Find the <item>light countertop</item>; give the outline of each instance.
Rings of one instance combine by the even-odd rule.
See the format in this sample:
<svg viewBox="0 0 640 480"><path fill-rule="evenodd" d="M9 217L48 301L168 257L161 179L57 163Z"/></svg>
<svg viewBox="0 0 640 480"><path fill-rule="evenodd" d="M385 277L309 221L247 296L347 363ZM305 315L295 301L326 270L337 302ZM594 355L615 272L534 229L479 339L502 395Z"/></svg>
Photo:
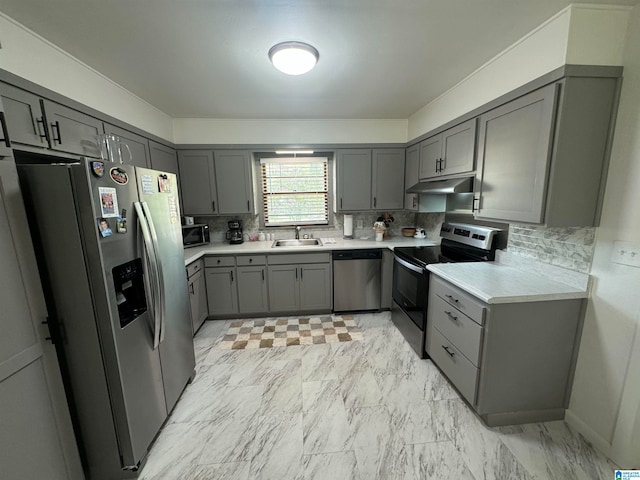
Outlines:
<svg viewBox="0 0 640 480"><path fill-rule="evenodd" d="M325 243L325 239L320 239L324 242L322 246L289 247L272 247L274 240L266 241L245 242L237 245L231 245L227 243L213 243L204 246L187 248L184 250L185 266L193 262L205 255L266 254L287 253L302 253L325 252L336 250L363 249L373 249L384 248L392 250L396 247L427 246L439 245L440 239L435 240L427 238L423 239L416 239L411 237L393 236L378 243L372 238L367 240L335 238L335 243Z"/></svg>
<svg viewBox="0 0 640 480"><path fill-rule="evenodd" d="M433 264L426 266L429 271L448 281L488 304L525 302L555 300L588 298L588 290L562 283L540 274L529 268L518 266L510 266L494 262L470 262L468 263L451 263Z"/></svg>

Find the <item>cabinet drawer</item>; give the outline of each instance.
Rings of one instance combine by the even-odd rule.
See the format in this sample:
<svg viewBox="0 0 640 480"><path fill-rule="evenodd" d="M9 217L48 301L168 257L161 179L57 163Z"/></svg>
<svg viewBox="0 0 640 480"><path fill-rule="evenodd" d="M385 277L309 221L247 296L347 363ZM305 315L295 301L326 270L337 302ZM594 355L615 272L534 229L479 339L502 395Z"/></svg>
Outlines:
<svg viewBox="0 0 640 480"><path fill-rule="evenodd" d="M238 266L266 265L266 255L247 255L245 256L236 256L236 262Z"/></svg>
<svg viewBox="0 0 640 480"><path fill-rule="evenodd" d="M475 365L479 366L480 353L483 328L478 324L462 313L451 307L451 305L436 295L431 294L429 298L428 315L428 321L448 338L461 352L466 357Z"/></svg>
<svg viewBox="0 0 640 480"><path fill-rule="evenodd" d="M269 255L268 260L269 265L303 264L312 263L331 263L331 255L330 251L325 253L294 254L287 254L277 255L279 254Z"/></svg>
<svg viewBox="0 0 640 480"><path fill-rule="evenodd" d="M432 359L466 399L473 405L475 405L477 385L479 370L461 354L459 350L436 328L432 326L430 330L428 352Z"/></svg>
<svg viewBox="0 0 640 480"><path fill-rule="evenodd" d="M206 256L204 260L205 267L224 267L235 266L235 257L231 256Z"/></svg>
<svg viewBox="0 0 640 480"><path fill-rule="evenodd" d="M458 310L466 315L482 326L484 322L486 308L485 304L476 299L472 296L460 289L441 279L435 275L431 275L431 291Z"/></svg>
<svg viewBox="0 0 640 480"><path fill-rule="evenodd" d="M186 267L187 273L187 277L189 278L191 277L200 271L204 268L204 263L202 259L196 261L191 263Z"/></svg>

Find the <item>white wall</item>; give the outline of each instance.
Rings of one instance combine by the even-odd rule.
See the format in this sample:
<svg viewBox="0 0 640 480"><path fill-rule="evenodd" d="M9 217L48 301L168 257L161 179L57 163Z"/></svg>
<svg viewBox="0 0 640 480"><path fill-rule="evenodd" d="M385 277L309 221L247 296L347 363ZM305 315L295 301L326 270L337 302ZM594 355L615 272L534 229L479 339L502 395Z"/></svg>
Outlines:
<svg viewBox="0 0 640 480"><path fill-rule="evenodd" d="M393 120L338 119L314 120L263 120L187 119L178 118L173 120L175 144L292 144L297 145L329 143L403 143L407 141L407 119Z"/></svg>
<svg viewBox="0 0 640 480"><path fill-rule="evenodd" d="M26 79L109 115L170 141L173 141L172 123L170 117L133 94L29 30L14 20L0 13L0 40L2 44L0 51L0 68Z"/></svg>
<svg viewBox="0 0 640 480"><path fill-rule="evenodd" d="M590 298L570 406L568 420L585 432L591 440L609 453L624 468L640 468L640 336L638 332L640 301L640 268L615 264L610 261L614 241L619 240L640 243L640 216L638 209L640 202L640 6L636 6L632 13L624 54L624 80L600 227L597 233L594 260L591 273L595 280L595 287Z"/></svg>
<svg viewBox="0 0 640 480"><path fill-rule="evenodd" d="M492 59L459 83L414 114L409 118L408 137L411 140L492 100L567 63L602 65L621 65L622 49L629 9L625 7L599 7L580 5L572 5L563 10Z"/></svg>

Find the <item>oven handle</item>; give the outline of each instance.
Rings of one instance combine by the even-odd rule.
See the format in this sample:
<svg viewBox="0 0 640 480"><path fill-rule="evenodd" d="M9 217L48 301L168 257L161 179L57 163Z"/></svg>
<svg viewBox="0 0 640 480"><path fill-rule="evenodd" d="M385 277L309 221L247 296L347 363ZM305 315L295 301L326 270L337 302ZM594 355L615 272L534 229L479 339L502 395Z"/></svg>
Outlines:
<svg viewBox="0 0 640 480"><path fill-rule="evenodd" d="M425 270L422 268L414 265L402 259L397 256L394 256L395 261L397 262L404 267L417 273L425 273Z"/></svg>

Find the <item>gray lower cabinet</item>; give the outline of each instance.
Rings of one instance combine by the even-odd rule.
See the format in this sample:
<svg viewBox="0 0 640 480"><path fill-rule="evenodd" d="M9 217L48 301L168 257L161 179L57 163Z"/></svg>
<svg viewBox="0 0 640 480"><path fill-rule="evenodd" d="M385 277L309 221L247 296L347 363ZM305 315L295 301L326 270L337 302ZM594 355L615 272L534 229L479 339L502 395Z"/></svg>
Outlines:
<svg viewBox="0 0 640 480"><path fill-rule="evenodd" d="M117 138L118 149L123 163L146 168L151 168L150 154L148 141L146 138L123 129L110 124L104 123L104 129L105 133L115 135ZM108 152L112 161L118 161L113 159L113 152Z"/></svg>
<svg viewBox="0 0 640 480"><path fill-rule="evenodd" d="M187 277L191 311L192 327L194 335L208 316L208 305L204 273L204 260L199 260L192 263L187 266Z"/></svg>
<svg viewBox="0 0 640 480"><path fill-rule="evenodd" d="M235 261L235 257L205 257L205 277L209 315L220 318L220 317L237 314L239 312L238 303L238 296Z"/></svg>
<svg viewBox="0 0 640 480"><path fill-rule="evenodd" d="M336 200L335 211L354 211L393 210L402 209L404 204L404 149L349 149L338 151L336 161Z"/></svg>
<svg viewBox="0 0 640 480"><path fill-rule="evenodd" d="M568 77L560 81L546 86L489 111L479 117L478 164L476 175L476 197L475 214L477 218L541 224L548 226L588 226L597 225L606 176L609 145L616 108L619 80L615 78L597 77Z"/></svg>
<svg viewBox="0 0 640 480"><path fill-rule="evenodd" d="M266 261L266 256L262 255L236 256L236 264L238 300L239 314L250 314L265 313L269 311L267 288Z"/></svg>
<svg viewBox="0 0 640 480"><path fill-rule="evenodd" d="M269 303L271 312L277 313L298 312L330 312L332 305L332 283L331 258L330 253L319 253L317 254L293 254L271 255L268 258Z"/></svg>
<svg viewBox="0 0 640 480"><path fill-rule="evenodd" d="M151 168L157 170L178 174L179 172L177 157L176 151L173 148L163 145L152 140L149 140L149 147Z"/></svg>
<svg viewBox="0 0 640 480"><path fill-rule="evenodd" d="M426 342L427 353L461 394L489 426L546 421L564 418L573 367L576 356L582 299L513 303L487 304L432 273L429 291Z"/></svg>
<svg viewBox="0 0 640 480"><path fill-rule="evenodd" d="M420 143L420 166L419 175L420 179L428 179L446 175L454 175L472 172L474 168L476 133L476 119L472 119L444 131Z"/></svg>
<svg viewBox="0 0 640 480"><path fill-rule="evenodd" d="M213 158L213 152L210 150L186 150L178 152L178 161L183 213L187 215L210 215L218 213L217 206L217 196Z"/></svg>

